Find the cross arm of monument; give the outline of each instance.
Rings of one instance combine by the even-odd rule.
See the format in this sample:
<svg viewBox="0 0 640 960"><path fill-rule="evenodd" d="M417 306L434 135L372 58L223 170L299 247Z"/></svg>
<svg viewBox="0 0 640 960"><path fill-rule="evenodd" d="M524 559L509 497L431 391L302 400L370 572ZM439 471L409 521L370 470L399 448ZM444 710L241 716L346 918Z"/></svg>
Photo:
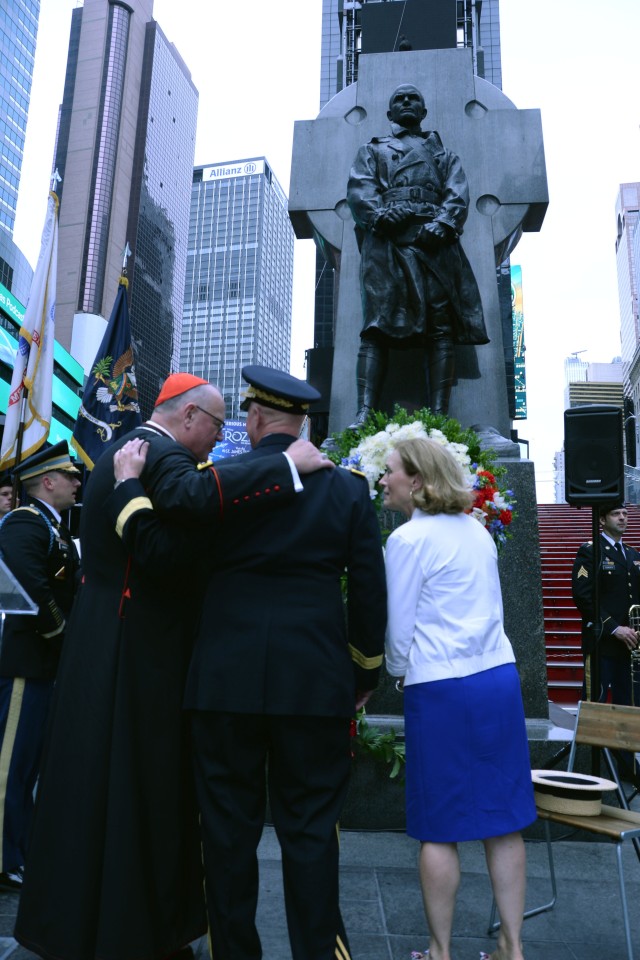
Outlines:
<svg viewBox="0 0 640 960"><path fill-rule="evenodd" d="M410 78L424 93L429 112L423 127L437 130L446 147L459 155L468 177L471 196L469 219L490 217L495 248L505 257L516 241L505 251L510 239L524 231L539 231L548 205L546 174L540 114L539 110L518 110L498 88L473 75L469 51L448 50L362 57L359 80L336 95L316 119L295 123L289 207L292 222L298 238L311 238L319 234L334 247L341 249L344 225L351 220L345 198L350 167L359 147L373 137L387 133L386 104L393 87ZM442 78L454 76L456 82L443 84Z"/></svg>

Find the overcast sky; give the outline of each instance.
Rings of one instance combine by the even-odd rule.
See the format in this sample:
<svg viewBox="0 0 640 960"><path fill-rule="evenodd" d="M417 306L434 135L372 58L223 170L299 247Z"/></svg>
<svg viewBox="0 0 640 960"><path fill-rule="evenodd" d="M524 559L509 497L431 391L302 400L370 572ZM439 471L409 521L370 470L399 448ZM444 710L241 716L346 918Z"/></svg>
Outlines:
<svg viewBox="0 0 640 960"><path fill-rule="evenodd" d="M635 49L640 32L640 0L535 0L500 0L503 91L520 108L541 109L550 203L540 234L525 234L511 257L522 269L529 420L516 423L520 436L530 441L530 454L535 463L539 500L553 500L552 461L563 440L563 359L576 350L588 361L607 362L620 353L619 314L615 257L615 202L619 183L640 180L640 72ZM319 99L321 0L300 0L292 4L252 0L218 3L201 0L155 0L154 15L168 39L174 43L189 68L200 95L195 164L205 164L265 155L288 193L293 122L317 116ZM71 12L77 0L42 0L34 81L14 239L33 265L37 258L44 217L59 103L62 97ZM295 241L292 373L304 377L304 350L313 345L313 242Z"/></svg>

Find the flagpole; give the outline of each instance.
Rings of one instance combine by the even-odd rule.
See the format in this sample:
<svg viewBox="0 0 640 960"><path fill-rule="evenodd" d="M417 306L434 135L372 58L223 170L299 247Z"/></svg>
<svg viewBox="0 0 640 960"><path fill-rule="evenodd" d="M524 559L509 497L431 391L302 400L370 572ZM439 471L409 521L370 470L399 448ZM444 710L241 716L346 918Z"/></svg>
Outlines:
<svg viewBox="0 0 640 960"><path fill-rule="evenodd" d="M26 409L29 391L26 385L23 390L20 419L16 440L16 456L15 465L17 466L21 461ZM16 508L18 497L18 491L20 484L18 475L14 473L12 487L12 492L10 508L12 510Z"/></svg>

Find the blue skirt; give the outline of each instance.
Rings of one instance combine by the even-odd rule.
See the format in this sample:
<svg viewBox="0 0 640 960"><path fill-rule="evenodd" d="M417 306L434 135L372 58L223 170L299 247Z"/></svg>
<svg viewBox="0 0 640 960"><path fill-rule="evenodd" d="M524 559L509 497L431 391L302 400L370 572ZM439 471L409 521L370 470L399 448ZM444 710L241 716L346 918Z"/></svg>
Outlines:
<svg viewBox="0 0 640 960"><path fill-rule="evenodd" d="M519 678L515 665L510 663L471 676L405 686L404 693L406 752L406 785L407 833L418 840L433 842L452 842L483 839L519 831L536 819L527 737Z"/></svg>

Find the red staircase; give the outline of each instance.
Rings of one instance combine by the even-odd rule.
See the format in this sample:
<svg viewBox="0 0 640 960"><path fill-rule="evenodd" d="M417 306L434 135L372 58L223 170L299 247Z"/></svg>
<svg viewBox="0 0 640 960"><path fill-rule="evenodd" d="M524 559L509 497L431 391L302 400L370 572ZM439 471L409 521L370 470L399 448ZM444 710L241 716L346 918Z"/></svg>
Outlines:
<svg viewBox="0 0 640 960"><path fill-rule="evenodd" d="M575 508L565 504L538 504L538 514L541 560L543 606L549 700L566 707L575 706L580 698L583 679L583 667L581 651L581 617L573 602L571 588L571 571L578 548L583 542L592 539L592 507ZM629 506L629 522L625 539L632 546L640 550L640 506Z"/></svg>

